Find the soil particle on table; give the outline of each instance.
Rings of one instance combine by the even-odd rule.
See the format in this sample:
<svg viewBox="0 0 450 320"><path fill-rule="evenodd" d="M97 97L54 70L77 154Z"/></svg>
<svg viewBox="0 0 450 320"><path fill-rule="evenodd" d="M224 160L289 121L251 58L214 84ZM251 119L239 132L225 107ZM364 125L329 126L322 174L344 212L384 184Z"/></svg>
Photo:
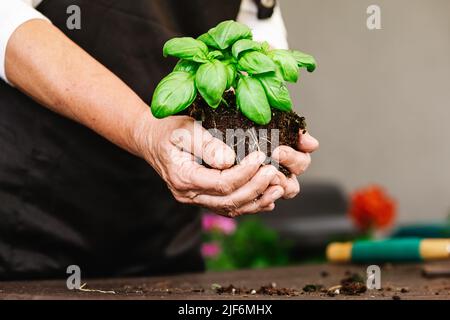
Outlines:
<svg viewBox="0 0 450 320"><path fill-rule="evenodd" d="M274 295L289 296L298 295L298 291L293 289L287 288L277 288L270 285L268 286L263 286L255 292L258 294L265 295Z"/></svg>
<svg viewBox="0 0 450 320"><path fill-rule="evenodd" d="M324 270L320 272L320 276L323 278L325 278L329 276L329 272L328 272Z"/></svg>
<svg viewBox="0 0 450 320"><path fill-rule="evenodd" d="M397 295L395 295L391 297L393 298L391 299L396 300L401 300L401 297Z"/></svg>
<svg viewBox="0 0 450 320"><path fill-rule="evenodd" d="M227 286L213 285L212 284L212 289L218 294L244 294L249 293L247 289L243 289L235 286L231 284Z"/></svg>
<svg viewBox="0 0 450 320"><path fill-rule="evenodd" d="M341 280L339 285L331 286L326 292L328 296L333 297L340 295L359 295L365 293L367 290L364 280L358 273L345 272L346 277Z"/></svg>
<svg viewBox="0 0 450 320"><path fill-rule="evenodd" d="M323 289L323 285L317 284L308 284L303 287L303 291L309 293L314 292L318 292L322 290Z"/></svg>
<svg viewBox="0 0 450 320"><path fill-rule="evenodd" d="M174 288L154 286L156 287L149 287L145 284L134 286L125 285L120 289L115 291L118 293L127 295L132 294L146 295L148 294L163 293L171 295L172 294L182 294L197 293L201 293L205 292L205 288L180 288L174 287Z"/></svg>
<svg viewBox="0 0 450 320"><path fill-rule="evenodd" d="M366 292L367 288L364 282L364 279L358 274L355 273L341 280L341 286L340 293L344 294L345 295L358 295L363 293Z"/></svg>
<svg viewBox="0 0 450 320"><path fill-rule="evenodd" d="M277 288L275 283L270 284L262 286L258 289L251 289L243 287L236 287L231 284L227 286L213 285L212 287L215 292L220 295L222 294L243 295L267 295L274 296L272 295L283 296L294 296L299 295L299 292L296 290L288 288Z"/></svg>

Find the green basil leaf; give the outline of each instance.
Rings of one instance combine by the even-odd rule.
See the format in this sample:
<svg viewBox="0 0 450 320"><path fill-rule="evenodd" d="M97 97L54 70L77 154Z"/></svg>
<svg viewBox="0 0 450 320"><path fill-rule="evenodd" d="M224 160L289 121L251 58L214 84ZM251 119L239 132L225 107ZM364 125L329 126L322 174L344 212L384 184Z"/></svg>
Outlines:
<svg viewBox="0 0 450 320"><path fill-rule="evenodd" d="M238 59L240 54L246 51L252 50L256 51L261 50L261 44L252 40L246 39L242 39L235 42L232 47L232 53L235 58Z"/></svg>
<svg viewBox="0 0 450 320"><path fill-rule="evenodd" d="M271 48L268 42L266 41L264 41L261 45L261 51L266 54L268 54L268 53L271 49Z"/></svg>
<svg viewBox="0 0 450 320"><path fill-rule="evenodd" d="M282 80L284 80L283 74L282 73L281 68L277 63L276 65L275 76Z"/></svg>
<svg viewBox="0 0 450 320"><path fill-rule="evenodd" d="M219 48L223 50L227 48L235 42L240 39L252 39L252 34L251 29L247 26L243 24L231 20L227 20L222 22L215 27L209 30L208 33L214 41L218 46Z"/></svg>
<svg viewBox="0 0 450 320"><path fill-rule="evenodd" d="M195 55L194 57L193 55L192 61L193 61L197 63L201 64L205 63L209 61L208 57L205 55L206 56L200 55Z"/></svg>
<svg viewBox="0 0 450 320"><path fill-rule="evenodd" d="M216 108L220 104L222 97L227 85L227 73L225 65L221 61L217 60L213 60L213 61L202 64L197 71L195 80L197 88L202 96L211 108Z"/></svg>
<svg viewBox="0 0 450 320"><path fill-rule="evenodd" d="M272 72L276 70L276 67L273 61L267 56L260 52L255 51L251 51L243 54L241 58L239 59L238 64L239 68L244 71L250 74L260 74L268 72Z"/></svg>
<svg viewBox="0 0 450 320"><path fill-rule="evenodd" d="M151 110L153 114L156 118L163 118L180 112L190 106L195 99L197 94L195 86L194 75L190 73L181 71L175 71L163 78L157 86L152 97Z"/></svg>
<svg viewBox="0 0 450 320"><path fill-rule="evenodd" d="M217 50L213 51L212 50L209 54L208 52L208 59L212 60L218 58L223 58L224 56L222 52Z"/></svg>
<svg viewBox="0 0 450 320"><path fill-rule="evenodd" d="M297 82L299 73L299 68L297 62L288 50L274 50L270 51L269 55L276 64L280 67L281 75L285 81L293 82Z"/></svg>
<svg viewBox="0 0 450 320"><path fill-rule="evenodd" d="M190 37L182 37L180 38L174 38L166 42L163 48L163 53L164 57L171 56L177 57L181 59L193 60L195 56L206 59L206 56L208 52L208 48L204 43L198 40L194 39Z"/></svg>
<svg viewBox="0 0 450 320"><path fill-rule="evenodd" d="M308 72L312 72L315 70L316 66L316 62L314 57L308 54L295 50L290 50L291 55L295 58L297 62L299 67L304 67L306 68Z"/></svg>
<svg viewBox="0 0 450 320"><path fill-rule="evenodd" d="M195 74L198 68L199 64L195 62L187 60L182 59L181 61L180 59L174 68L173 71L181 71L188 72L194 74Z"/></svg>
<svg viewBox="0 0 450 320"><path fill-rule="evenodd" d="M225 68L226 66L227 76L227 82L226 89L228 89L235 86L236 77L237 75L237 71L235 66L232 62L228 61L229 62L224 62Z"/></svg>
<svg viewBox="0 0 450 320"><path fill-rule="evenodd" d="M239 80L236 92L237 100L237 104L242 113L249 119L256 123L260 125L264 125L268 124L271 120L271 111L269 103L267 99L266 94L262 85L258 80L251 77L243 77Z"/></svg>
<svg viewBox="0 0 450 320"><path fill-rule="evenodd" d="M286 85L283 80L274 75L263 75L258 77L258 79L261 83L264 88L266 94L270 105L273 107L278 109L282 111L292 111L292 103L289 91Z"/></svg>
<svg viewBox="0 0 450 320"><path fill-rule="evenodd" d="M209 47L216 48L216 49L220 49L220 48L216 42L214 40L208 33L205 33L201 35L196 39L201 41L204 43Z"/></svg>

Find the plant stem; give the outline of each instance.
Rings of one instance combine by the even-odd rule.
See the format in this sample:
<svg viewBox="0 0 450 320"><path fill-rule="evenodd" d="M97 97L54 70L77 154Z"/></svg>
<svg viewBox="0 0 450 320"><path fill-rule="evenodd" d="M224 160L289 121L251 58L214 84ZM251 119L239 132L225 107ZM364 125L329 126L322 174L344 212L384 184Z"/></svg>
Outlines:
<svg viewBox="0 0 450 320"><path fill-rule="evenodd" d="M229 106L229 105L227 101L222 97L221 100L228 108Z"/></svg>

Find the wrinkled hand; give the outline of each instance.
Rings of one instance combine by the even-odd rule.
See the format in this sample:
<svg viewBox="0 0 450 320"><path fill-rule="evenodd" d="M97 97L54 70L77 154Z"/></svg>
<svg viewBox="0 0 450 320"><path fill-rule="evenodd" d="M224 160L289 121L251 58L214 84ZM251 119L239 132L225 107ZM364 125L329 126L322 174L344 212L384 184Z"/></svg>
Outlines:
<svg viewBox="0 0 450 320"><path fill-rule="evenodd" d="M295 176L305 171L310 161L309 153L317 147L317 141L308 135L300 136L299 149L304 152L298 152L288 147L280 146L274 153L274 158L293 173L292 177L287 178L272 165L261 166L267 157L261 152L254 152L249 155L237 165L233 165L235 161L235 152L221 141L215 138L199 124L194 122L192 118L183 116L177 116L154 121L145 121L139 131L139 144L142 155L155 169L165 181L177 201L184 203L197 205L208 208L217 213L231 217L273 210L275 206L274 202L280 198L293 198L299 191L299 185Z"/></svg>
<svg viewBox="0 0 450 320"><path fill-rule="evenodd" d="M297 177L305 172L311 163L311 153L318 149L319 145L319 142L307 132L304 135L300 130L298 145L297 147L299 151L293 149L293 148L283 145L276 148L272 154L272 158L290 171L291 173L287 180L287 184L285 187L284 199L289 199L295 197L300 191L300 186Z"/></svg>

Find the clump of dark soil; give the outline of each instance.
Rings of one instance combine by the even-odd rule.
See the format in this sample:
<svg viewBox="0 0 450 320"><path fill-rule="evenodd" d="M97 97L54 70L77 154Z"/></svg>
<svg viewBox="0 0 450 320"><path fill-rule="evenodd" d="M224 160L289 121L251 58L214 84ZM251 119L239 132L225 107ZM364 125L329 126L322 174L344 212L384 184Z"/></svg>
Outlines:
<svg viewBox="0 0 450 320"><path fill-rule="evenodd" d="M227 286L223 287L224 286L217 285L213 287L216 293L219 294L245 295L256 295L254 294L263 295L267 295L274 296L272 295L285 296L295 296L300 294L297 290L288 288L277 288L275 283L271 284L262 286L258 289L250 289L243 287L236 287L231 284Z"/></svg>
<svg viewBox="0 0 450 320"><path fill-rule="evenodd" d="M256 124L244 116L236 107L236 99L234 93L230 91L225 94L224 99L226 103L222 103L215 109L210 108L200 96L196 100L184 113L192 117L198 121L202 121L203 128L214 130L216 138L220 138L219 134L221 135L222 141L226 142L235 151L238 156L236 162L238 163L247 155L252 151L259 150L265 152L268 158L266 162L270 162L270 157L273 150L280 145L286 145L296 149L298 148L298 135L300 130L306 133L306 125L305 118L298 115L294 112L283 112L272 108L272 121L267 125L262 126ZM232 141L227 141L226 137L227 129L242 129L246 134L244 139L232 139ZM273 136L272 129L279 129L278 141L273 141ZM289 171L280 165L279 170L289 176ZM260 129L267 129L266 133L261 133ZM245 147L245 153L241 154L238 150L244 150Z"/></svg>
<svg viewBox="0 0 450 320"><path fill-rule="evenodd" d="M323 289L323 285L317 284L308 284L303 287L303 291L307 293L318 292L322 290Z"/></svg>
<svg viewBox="0 0 450 320"><path fill-rule="evenodd" d="M342 286L340 290L341 293L347 295L358 295L363 293L366 292L367 288L364 282L364 280L360 275L355 273L341 280L341 286Z"/></svg>
<svg viewBox="0 0 450 320"><path fill-rule="evenodd" d="M217 294L241 294L246 293L247 289L245 289L233 286L232 284L229 285L224 287L219 285L213 285L213 291L214 289Z"/></svg>
<svg viewBox="0 0 450 320"><path fill-rule="evenodd" d="M259 288L261 289L256 290L257 295L258 294L265 295L270 295L289 296L298 295L298 291L293 289L287 288L277 288L272 285L267 285L269 286L263 286Z"/></svg>
<svg viewBox="0 0 450 320"><path fill-rule="evenodd" d="M340 294L347 295L359 295L366 292L367 288L365 284L364 279L362 276L356 273L346 272L346 277L341 280L339 285L334 285L336 286L330 287L327 291L327 296L333 297Z"/></svg>
<svg viewBox="0 0 450 320"><path fill-rule="evenodd" d="M320 276L324 278L329 276L329 272L328 272L324 270L320 272Z"/></svg>

